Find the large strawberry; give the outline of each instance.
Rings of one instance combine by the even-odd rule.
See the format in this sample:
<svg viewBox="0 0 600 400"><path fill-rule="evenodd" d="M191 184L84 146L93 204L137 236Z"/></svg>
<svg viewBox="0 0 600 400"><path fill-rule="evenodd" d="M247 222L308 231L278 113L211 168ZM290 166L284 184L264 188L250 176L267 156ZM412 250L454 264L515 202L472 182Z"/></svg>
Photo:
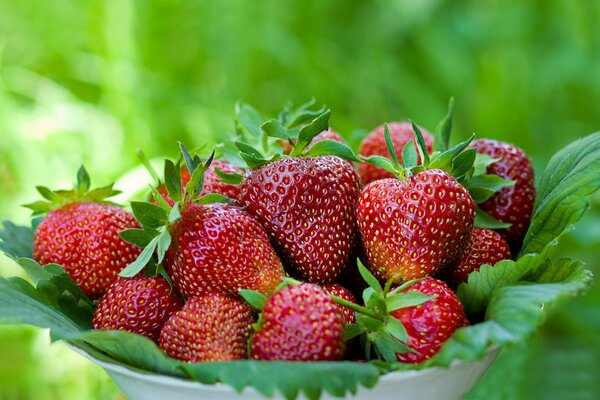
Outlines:
<svg viewBox="0 0 600 400"><path fill-rule="evenodd" d="M39 201L26 206L34 210L34 215L47 214L35 232L33 255L34 259L43 265L52 263L62 265L67 273L87 295L94 299L101 297L123 268L136 259L141 250L137 247L126 242L120 238L118 232L127 228L135 228L139 226L134 217L119 206L109 203L105 199L117 193L111 186L90 190L90 182L88 174L82 166L78 173L77 185L73 191L52 191L44 187L38 187L38 191L48 201Z"/></svg>
<svg viewBox="0 0 600 400"><path fill-rule="evenodd" d="M180 298L163 277L157 276L145 276L141 275L133 278L119 278L111 285L106 293L102 298L94 313L93 324L94 329L105 330L123 330L146 336L156 341L164 324L173 312L178 311L182 305Z"/></svg>
<svg viewBox="0 0 600 400"><path fill-rule="evenodd" d="M511 253L508 243L503 239L501 235L492 230L484 228L475 228L472 233L468 245L460 255L448 268L444 273L444 278L454 287L463 282L467 282L468 277L470 273L479 269L481 265L487 264L492 266L502 260L511 258Z"/></svg>
<svg viewBox="0 0 600 400"><path fill-rule="evenodd" d="M212 193L197 197L202 188L202 178L211 161L202 164L197 156L192 158L182 146L188 168L192 174L182 197L180 182L176 175L165 178L170 197L176 201L171 209L162 201L160 206L149 203L132 202L132 209L142 225L143 230L131 230L121 233L126 238L134 242L145 241L146 248L138 260L122 272L122 276L132 276L141 271L156 250L158 263L163 262L175 286L184 297L197 296L216 291L236 296L239 289L253 289L269 295L281 281L283 276L283 267L270 243L265 230L255 218L241 209L229 204L230 200L221 195ZM179 170L172 162L167 160L165 169L167 173ZM155 197L161 196L155 192Z"/></svg>
<svg viewBox="0 0 600 400"><path fill-rule="evenodd" d="M311 282L323 283L332 282L347 263L352 252L355 232L354 210L360 187L360 179L350 164L338 156L322 155L333 148L348 150L343 144L327 140L316 143L307 153L303 152L315 135L327 128L329 112L321 115L301 131L297 142L289 157L282 158L278 155L268 159L249 146L241 145L242 155L252 169L247 172L240 186L239 202L263 224L282 259L287 266ZM268 128L269 132L273 130L279 135L282 128Z"/></svg>
<svg viewBox="0 0 600 400"><path fill-rule="evenodd" d="M484 154L498 160L487 167L487 173L496 175L508 180L513 180L515 185L504 187L497 193L480 205L480 208L499 221L512 224L509 228L498 231L512 246L519 247L529 226L535 199L535 179L532 164L524 152L516 146L510 144L488 139L480 139L473 142L472 146L476 148L478 153Z"/></svg>
<svg viewBox="0 0 600 400"><path fill-rule="evenodd" d="M258 360L317 361L332 361L339 360L343 357L345 349L344 334L344 320L336 305L324 289L314 284L303 283L295 286L287 286L277 292L264 303L258 327L252 338L250 349L252 358Z"/></svg>
<svg viewBox="0 0 600 400"><path fill-rule="evenodd" d="M170 357L187 362L227 361L247 358L247 343L252 332L252 326L254 319L251 309L242 301L219 293L211 293L198 297L191 297L180 311L174 313L165 324L160 334L159 345Z"/></svg>
<svg viewBox="0 0 600 400"><path fill-rule="evenodd" d="M383 124L367 135L361 143L359 149L359 154L365 157L376 156L390 157L390 155L386 142ZM402 150L410 141L414 139L414 133L411 123L407 122L395 122L387 124L392 142L396 152L396 156L401 163L402 161ZM358 165L358 172L364 184L386 178L393 178L393 174L375 165L367 163L362 163ZM428 152L432 152L434 141L434 136L424 130L421 130Z"/></svg>

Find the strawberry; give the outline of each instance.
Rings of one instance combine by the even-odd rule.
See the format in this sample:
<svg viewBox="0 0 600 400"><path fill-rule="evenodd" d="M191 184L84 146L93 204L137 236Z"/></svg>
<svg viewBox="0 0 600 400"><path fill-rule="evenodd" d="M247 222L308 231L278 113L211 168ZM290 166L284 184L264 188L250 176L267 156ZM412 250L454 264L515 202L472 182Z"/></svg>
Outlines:
<svg viewBox="0 0 600 400"><path fill-rule="evenodd" d="M359 148L359 155L366 157L377 155L389 158L390 154L386 143L383 124L374 130L366 137L362 141ZM413 130L411 124L407 122L396 122L387 124L393 145L396 150L396 155L400 162L402 162L402 150L406 144L413 140ZM388 178L392 178L393 174L377 166L367 163L362 163L358 165L358 172L364 185L380 179ZM429 153L433 150L434 137L426 131L421 130Z"/></svg>
<svg viewBox="0 0 600 400"><path fill-rule="evenodd" d="M406 292L418 292L428 296L438 296L418 305L402 308L393 311L389 314L398 320L404 327L408 336L408 346L412 351L396 354L398 361L405 363L420 363L430 358L437 353L446 340L459 328L469 324L462 305L454 292L443 282L433 278L425 278L402 290Z"/></svg>
<svg viewBox="0 0 600 400"><path fill-rule="evenodd" d="M333 295L354 303L357 303L355 296L352 292L341 285L337 283L330 283L321 286L325 291L331 295ZM354 311L346 307L338 305L338 310L342 315L345 323L348 324L356 323L356 319L354 313Z"/></svg>
<svg viewBox="0 0 600 400"><path fill-rule="evenodd" d="M165 258L165 266L175 286L185 297L196 296L215 291L223 292L235 296L241 288L257 290L265 294L271 294L281 281L283 274L283 267L271 245L264 229L256 219L241 209L227 204L211 204L207 205L191 204L182 210L180 220L174 223L170 230L172 241Z"/></svg>
<svg viewBox="0 0 600 400"><path fill-rule="evenodd" d="M94 300L102 296L123 268L138 257L141 251L138 247L125 242L119 237L118 232L127 228L135 228L140 226L131 214L120 207L106 202L106 198L117 193L111 185L89 191L90 183L88 174L82 166L78 173L77 187L72 191L52 191L43 187L38 187L39 192L49 201L39 201L26 206L34 210L34 215L47 214L36 230L34 238L33 258L42 265L51 264L60 264L81 289Z"/></svg>
<svg viewBox="0 0 600 400"><path fill-rule="evenodd" d="M251 358L258 360L317 361L333 361L342 359L345 350L344 333L344 320L336 305L324 289L314 284L303 283L295 286L288 286L277 292L265 302L258 328L251 341Z"/></svg>
<svg viewBox="0 0 600 400"><path fill-rule="evenodd" d="M196 362L223 361L238 360L247 358L247 343L251 334L254 318L250 308L242 301L217 292L189 298L183 308L172 315L164 325L160 334L159 345L171 358L191 363Z"/></svg>
<svg viewBox="0 0 600 400"><path fill-rule="evenodd" d="M517 147L510 144L488 139L474 140L471 146L477 149L478 153L484 154L498 160L487 167L487 173L499 176L506 179L515 181L514 185L505 187L479 206L481 209L488 213L498 221L513 224L508 228L497 231L513 246L519 247L529 226L534 205L536 192L534 172L531 162L523 151Z"/></svg>
<svg viewBox="0 0 600 400"><path fill-rule="evenodd" d="M327 140L335 141L340 143L344 143L344 141L340 134L335 131L329 129L320 133L313 138L309 144L306 149L309 150L318 142L322 141ZM282 140L280 143L282 148L284 149L284 154L289 154L293 148L291 144L287 141Z"/></svg>
<svg viewBox="0 0 600 400"><path fill-rule="evenodd" d="M454 287L463 282L467 282L468 276L473 271L479 270L480 266L484 264L493 265L502 260L511 258L511 253L507 242L503 239L501 235L492 230L484 228L475 228L471 235L468 245L458 258L448 268L444 275L445 279Z"/></svg>
<svg viewBox="0 0 600 400"><path fill-rule="evenodd" d="M104 330L121 330L143 335L155 341L157 340L163 325L173 312L178 311L182 305L181 300L165 279L158 276L146 276L140 275L133 278L119 278L110 286L100 302L94 313L93 320L93 329Z"/></svg>
<svg viewBox="0 0 600 400"><path fill-rule="evenodd" d="M455 259L468 242L473 227L475 216L475 205L467 190L445 171L437 169L433 169L420 172L402 181L395 179L384 179L373 182L363 189L358 201L356 213L358 225L364 245L367 258L372 270L380 279L386 280L404 281L434 274Z"/></svg>
<svg viewBox="0 0 600 400"><path fill-rule="evenodd" d="M237 297L239 289L253 289L265 294L271 294L283 278L283 267L274 250L264 229L256 219L241 209L230 204L231 200L219 194L212 193L201 196L203 173L211 166L212 157L203 165L197 155L193 159L185 148L181 146L191 177L183 192L177 175L178 167L169 160L165 162L166 181L169 195L175 202L171 208L162 200L159 205L141 202L132 202L132 210L144 229L121 232L124 238L145 247L143 254L123 272L121 276L133 276L142 270L155 252L158 264L164 262L164 266L177 290L185 297L197 296L216 291ZM159 199L161 195L155 191L155 198Z"/></svg>
<svg viewBox="0 0 600 400"><path fill-rule="evenodd" d="M359 192L360 182L356 173L349 163L336 156L319 156L317 157L294 157L281 159L249 170L241 184L239 202L247 207L247 211L256 217L266 229L278 252L286 264L311 282L322 283L333 282L348 261L353 248L355 229L354 209Z"/></svg>

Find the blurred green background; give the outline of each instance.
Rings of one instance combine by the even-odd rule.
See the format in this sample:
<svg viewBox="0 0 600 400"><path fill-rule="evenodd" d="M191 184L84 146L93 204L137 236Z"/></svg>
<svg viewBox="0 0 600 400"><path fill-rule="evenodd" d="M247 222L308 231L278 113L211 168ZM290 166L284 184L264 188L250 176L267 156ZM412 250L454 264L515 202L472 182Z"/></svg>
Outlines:
<svg viewBox="0 0 600 400"><path fill-rule="evenodd" d="M570 141L600 129L600 2L588 0L421 1L135 1L1 0L0 9L0 217L26 224L29 213L19 206L35 198L34 185L71 186L77 168L83 161L98 184L104 184L137 168L135 149L141 146L150 157L176 154L175 139L194 145L220 141L231 128L235 101L248 101L261 110L274 113L287 99L300 102L313 96L333 108L332 123L356 147L362 129L369 130L384 121L409 118L432 130L445 112L449 96L456 96L455 136L464 137L471 132L516 143L531 155L539 175L550 156ZM515 398L600 399L600 288L597 283L586 298L567 299L549 313L549 321L535 339L506 350L468 398ZM125 397L101 370L58 344L50 345L47 333L31 328L1 326L0 331L0 399L120 399ZM590 268L600 273L600 197L594 197L591 209L574 232L562 241L561 252L585 260ZM0 274L21 274L16 265L0 257Z"/></svg>

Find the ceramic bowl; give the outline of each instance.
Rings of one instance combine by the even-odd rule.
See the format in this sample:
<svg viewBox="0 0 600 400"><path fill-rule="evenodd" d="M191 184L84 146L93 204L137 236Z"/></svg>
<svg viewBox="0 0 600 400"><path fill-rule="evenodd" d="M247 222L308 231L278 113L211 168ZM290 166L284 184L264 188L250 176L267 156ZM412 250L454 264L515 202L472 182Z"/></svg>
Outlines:
<svg viewBox="0 0 600 400"><path fill-rule="evenodd" d="M415 371L394 372L381 376L378 383L372 388L360 387L355 395L348 394L346 398L360 400L375 399L379 400L428 399L451 400L458 399L471 389L488 368L498 354L500 348L491 348L480 360L455 362L448 368L431 368ZM98 360L78 348L68 347L102 367L127 396L131 400L187 400L210 399L230 400L236 399L261 400L267 398L253 388L247 388L240 393L225 384L209 385L167 376L148 373L142 373L120 366ZM323 393L320 399L340 399ZM276 394L272 399L284 399L281 395ZM301 395L298 399L305 399Z"/></svg>

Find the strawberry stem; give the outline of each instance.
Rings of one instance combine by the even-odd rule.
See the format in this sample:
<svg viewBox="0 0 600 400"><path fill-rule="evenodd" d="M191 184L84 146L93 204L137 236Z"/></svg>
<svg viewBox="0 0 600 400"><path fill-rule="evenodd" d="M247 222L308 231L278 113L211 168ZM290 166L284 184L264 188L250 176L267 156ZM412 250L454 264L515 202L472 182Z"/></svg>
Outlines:
<svg viewBox="0 0 600 400"><path fill-rule="evenodd" d="M354 311L382 322L385 322L385 318L381 315L367 308L341 298L334 295L330 295L333 301L340 305L341 305Z"/></svg>

